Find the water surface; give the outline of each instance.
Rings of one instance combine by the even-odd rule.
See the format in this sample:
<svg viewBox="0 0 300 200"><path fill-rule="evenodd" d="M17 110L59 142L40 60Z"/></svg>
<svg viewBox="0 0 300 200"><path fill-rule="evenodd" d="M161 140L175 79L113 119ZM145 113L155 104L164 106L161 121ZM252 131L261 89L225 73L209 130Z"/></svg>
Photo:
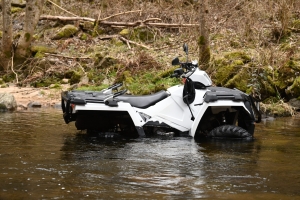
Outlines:
<svg viewBox="0 0 300 200"><path fill-rule="evenodd" d="M255 134L255 140L251 142L227 141L196 141L192 138L166 136L128 140L105 140L90 136L76 130L73 123L65 125L60 110L50 109L34 109L29 111L9 113L0 113L0 199L145 199L242 199L300 199L300 118L284 118L268 121L258 124Z"/></svg>

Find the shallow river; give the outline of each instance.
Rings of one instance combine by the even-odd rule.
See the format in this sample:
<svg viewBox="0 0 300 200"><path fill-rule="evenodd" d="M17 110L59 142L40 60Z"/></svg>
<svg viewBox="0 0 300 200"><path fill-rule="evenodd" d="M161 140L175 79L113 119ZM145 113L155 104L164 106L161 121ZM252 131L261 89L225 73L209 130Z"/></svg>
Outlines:
<svg viewBox="0 0 300 200"><path fill-rule="evenodd" d="M257 125L255 140L251 142L225 141L196 141L192 138L186 137L178 137L174 138L170 136L138 139L127 141L115 141L99 139L77 131L72 123L68 125L64 124L60 110L48 109L46 110L31 110L23 112L5 113L0 113L0 199L163 199L242 199L300 199L300 118L285 118L267 121Z"/></svg>

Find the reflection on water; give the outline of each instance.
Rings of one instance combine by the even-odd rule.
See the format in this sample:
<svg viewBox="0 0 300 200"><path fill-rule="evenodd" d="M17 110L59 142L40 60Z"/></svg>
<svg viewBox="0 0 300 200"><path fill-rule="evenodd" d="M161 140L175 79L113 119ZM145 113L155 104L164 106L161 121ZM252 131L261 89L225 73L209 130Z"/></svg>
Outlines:
<svg viewBox="0 0 300 200"><path fill-rule="evenodd" d="M249 142L216 140L212 141L196 141L192 138L186 137L160 137L113 141L100 139L75 130L74 124L65 125L60 110L50 109L46 110L32 110L24 112L6 113L0 113L0 199L123 199L198 199L202 198L211 199L239 199L243 198L252 199L300 199L300 118L286 118L267 121L257 125L255 141Z"/></svg>

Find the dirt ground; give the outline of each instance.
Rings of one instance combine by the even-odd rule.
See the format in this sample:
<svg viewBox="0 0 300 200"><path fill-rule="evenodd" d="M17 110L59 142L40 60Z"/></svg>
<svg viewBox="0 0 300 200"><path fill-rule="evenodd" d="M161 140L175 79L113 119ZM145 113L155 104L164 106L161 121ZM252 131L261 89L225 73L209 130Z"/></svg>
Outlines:
<svg viewBox="0 0 300 200"><path fill-rule="evenodd" d="M65 86L61 89L38 88L26 87L18 87L14 85L10 85L9 87L4 88L0 88L0 93L8 93L13 94L15 98L17 103L18 109L26 109L28 106L28 104L35 102L35 104L39 105L42 107L50 107L59 106L61 101L61 99L60 95L62 91L66 90L68 86Z"/></svg>

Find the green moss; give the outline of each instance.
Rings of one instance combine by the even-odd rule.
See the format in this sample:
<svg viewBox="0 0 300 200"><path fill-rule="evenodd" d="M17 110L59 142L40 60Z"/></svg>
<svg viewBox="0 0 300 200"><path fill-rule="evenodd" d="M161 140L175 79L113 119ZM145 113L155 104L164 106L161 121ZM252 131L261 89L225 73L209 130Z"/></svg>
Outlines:
<svg viewBox="0 0 300 200"><path fill-rule="evenodd" d="M276 70L274 74L274 85L279 89L281 93L284 93L285 89L289 86L292 85L295 79L295 71L298 71L299 69L299 63L296 62L292 60L289 60L281 67Z"/></svg>
<svg viewBox="0 0 300 200"><path fill-rule="evenodd" d="M146 28L135 28L135 30L134 28L132 32L131 30L130 39L132 40L145 42L148 41L153 41L154 39L154 33L149 30Z"/></svg>
<svg viewBox="0 0 300 200"><path fill-rule="evenodd" d="M29 33L25 33L24 37L25 35L25 41L28 42L30 40L31 36L31 34Z"/></svg>
<svg viewBox="0 0 300 200"><path fill-rule="evenodd" d="M54 83L56 84L51 84L50 87L52 89L60 89L63 87L58 83Z"/></svg>
<svg viewBox="0 0 300 200"><path fill-rule="evenodd" d="M238 59L242 60L243 63L247 63L251 61L251 57L244 52L236 51L234 52L226 53L224 56L225 59L232 60L240 60Z"/></svg>
<svg viewBox="0 0 300 200"><path fill-rule="evenodd" d="M88 39L88 35L86 33L82 33L84 34L81 34L80 39L83 40L87 40Z"/></svg>
<svg viewBox="0 0 300 200"><path fill-rule="evenodd" d="M206 45L204 36L200 36L198 39L198 43L199 47L201 45Z"/></svg>
<svg viewBox="0 0 300 200"><path fill-rule="evenodd" d="M22 8L16 7L11 7L11 13L13 14L23 10Z"/></svg>
<svg viewBox="0 0 300 200"><path fill-rule="evenodd" d="M295 97L296 97L300 96L300 77L298 77L294 80L293 84L286 89L286 93L291 95Z"/></svg>
<svg viewBox="0 0 300 200"><path fill-rule="evenodd" d="M56 85L60 85L59 82L60 80L58 78L54 77L46 77L48 78L42 77L44 78L39 79L34 82L33 81L30 85L33 87L39 88L44 87L50 87L51 85L55 86Z"/></svg>
<svg viewBox="0 0 300 200"><path fill-rule="evenodd" d="M250 76L250 75L247 70L247 69L243 68L239 71L240 72L236 74L223 86L230 88L236 88L242 91L246 92L248 88L248 83Z"/></svg>
<svg viewBox="0 0 300 200"><path fill-rule="evenodd" d="M119 47L124 45L124 43L120 40L116 38L112 38L111 40L111 44L113 44L115 46Z"/></svg>
<svg viewBox="0 0 300 200"><path fill-rule="evenodd" d="M81 78L81 74L75 71L74 72L70 79L70 84L72 84L79 83Z"/></svg>
<svg viewBox="0 0 300 200"><path fill-rule="evenodd" d="M77 90L90 91L100 91L110 86L106 84L103 84L99 86L84 86L77 88Z"/></svg>
<svg viewBox="0 0 300 200"><path fill-rule="evenodd" d="M56 40L64 38L69 38L74 35L78 32L78 28L76 26L68 24L69 25L67 25L60 29L58 31L52 38L52 39Z"/></svg>
<svg viewBox="0 0 300 200"><path fill-rule="evenodd" d="M15 75L11 73L12 74L5 74L2 78L2 80L6 83L11 82L15 79Z"/></svg>
<svg viewBox="0 0 300 200"><path fill-rule="evenodd" d="M124 29L120 32L118 33L122 36L126 36L130 34L130 30L128 29Z"/></svg>
<svg viewBox="0 0 300 200"><path fill-rule="evenodd" d="M0 38L4 37L3 36L3 32L1 30L0 32Z"/></svg>
<svg viewBox="0 0 300 200"><path fill-rule="evenodd" d="M54 53L57 51L53 48L42 45L32 45L30 49L35 58L42 58L44 57L44 53Z"/></svg>

